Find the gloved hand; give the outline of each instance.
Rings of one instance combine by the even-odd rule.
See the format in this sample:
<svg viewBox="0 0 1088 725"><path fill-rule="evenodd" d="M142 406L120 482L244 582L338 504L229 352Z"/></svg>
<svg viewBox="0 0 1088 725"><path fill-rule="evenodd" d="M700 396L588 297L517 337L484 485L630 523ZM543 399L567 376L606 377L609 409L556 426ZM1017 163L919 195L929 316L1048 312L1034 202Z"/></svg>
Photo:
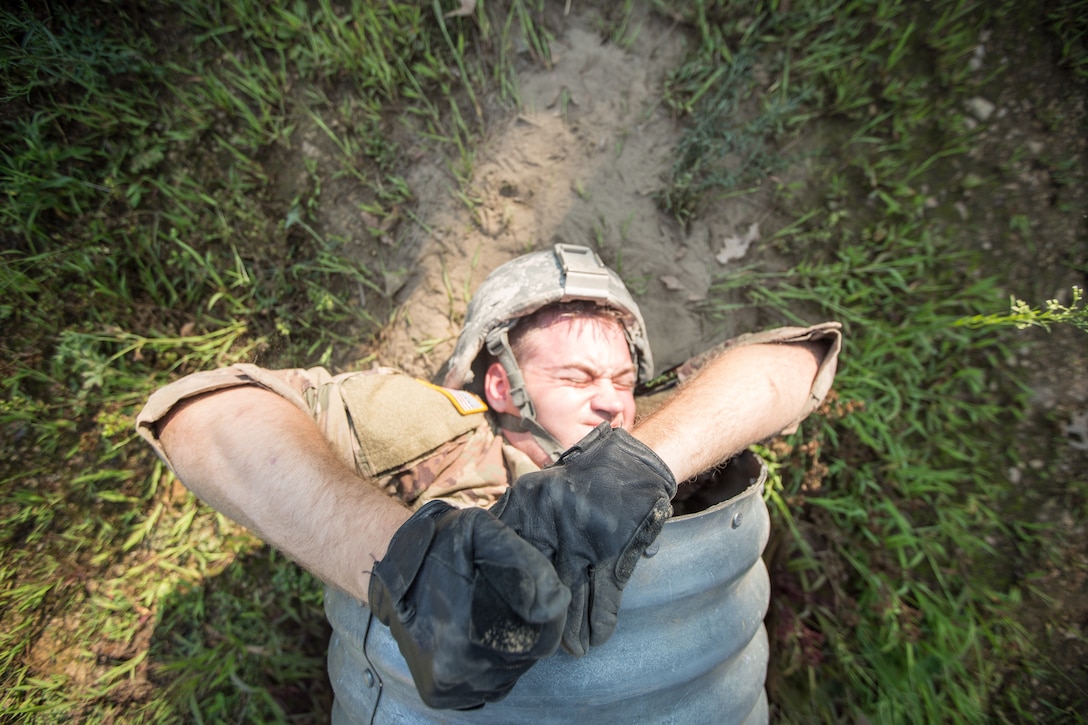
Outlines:
<svg viewBox="0 0 1088 725"><path fill-rule="evenodd" d="M570 595L545 557L484 509L459 510L435 500L421 507L392 537L386 556L374 567L369 586L369 605L374 615L391 630L408 665L421 698L429 707L467 709L502 699L534 663L553 654L558 648Z"/></svg>
<svg viewBox="0 0 1088 725"><path fill-rule="evenodd" d="M490 511L551 560L562 582L570 588L572 596L562 640L564 648L576 657L607 640L614 630L623 590L637 562L658 535L671 513L670 501L676 491L676 483L669 469L654 452L625 432L604 423L561 455L554 465L519 478Z"/></svg>

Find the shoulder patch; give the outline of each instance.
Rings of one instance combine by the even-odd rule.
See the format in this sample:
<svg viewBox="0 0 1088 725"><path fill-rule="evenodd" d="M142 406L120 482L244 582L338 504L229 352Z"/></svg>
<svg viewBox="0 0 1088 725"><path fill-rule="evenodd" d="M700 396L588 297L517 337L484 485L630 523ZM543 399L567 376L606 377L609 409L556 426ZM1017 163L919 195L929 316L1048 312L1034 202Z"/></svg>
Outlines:
<svg viewBox="0 0 1088 725"><path fill-rule="evenodd" d="M346 377L340 384L339 391L347 411L350 427L356 442L356 466L367 475L377 475L396 469L429 453L445 443L476 428L485 421L481 413L487 409L475 395L464 399L460 407L449 394L462 392L440 388L402 373L390 374L360 373ZM479 413L469 412L476 406Z"/></svg>
<svg viewBox="0 0 1088 725"><path fill-rule="evenodd" d="M448 399L462 416L485 412L488 410L486 403L476 395L468 391L448 388L436 385L424 380L416 378L420 383L441 393Z"/></svg>

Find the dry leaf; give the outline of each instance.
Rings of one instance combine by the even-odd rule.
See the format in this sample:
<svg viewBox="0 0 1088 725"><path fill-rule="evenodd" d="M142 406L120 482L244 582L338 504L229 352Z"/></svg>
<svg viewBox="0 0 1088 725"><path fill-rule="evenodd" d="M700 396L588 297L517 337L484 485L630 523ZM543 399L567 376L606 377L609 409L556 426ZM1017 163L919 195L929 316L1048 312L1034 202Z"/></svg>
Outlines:
<svg viewBox="0 0 1088 725"><path fill-rule="evenodd" d="M476 6L476 0L461 0L460 8L451 11L446 13L444 17L464 17L471 16L474 14Z"/></svg>
<svg viewBox="0 0 1088 725"><path fill-rule="evenodd" d="M758 222L750 225L743 237L736 235L732 235L723 239L723 249L714 257L718 262L724 265L734 259L742 258L747 252L752 243L759 240L761 236Z"/></svg>
<svg viewBox="0 0 1088 725"><path fill-rule="evenodd" d="M671 291L685 290L684 286L680 282L675 276L670 275L666 275L659 278L667 289Z"/></svg>

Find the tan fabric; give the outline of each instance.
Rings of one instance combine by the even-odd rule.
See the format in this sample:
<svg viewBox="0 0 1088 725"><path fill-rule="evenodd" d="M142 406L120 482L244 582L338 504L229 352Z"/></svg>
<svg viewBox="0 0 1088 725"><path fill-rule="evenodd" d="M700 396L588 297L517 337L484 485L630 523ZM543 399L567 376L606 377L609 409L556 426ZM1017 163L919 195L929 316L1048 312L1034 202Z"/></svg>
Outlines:
<svg viewBox="0 0 1088 725"><path fill-rule="evenodd" d="M824 343L826 347L811 389L808 403L797 418L780 433L787 434L795 432L803 420L820 406L832 386L842 345L841 322L826 322L808 327L789 326L741 335L723 342L683 363L672 370L681 384L688 380L700 369L727 350L748 345L763 344L792 344L808 342ZM640 416L649 414L671 396L674 391L667 391L639 401L638 412Z"/></svg>
<svg viewBox="0 0 1088 725"><path fill-rule="evenodd" d="M268 370L249 364L238 364L227 368L197 373L181 379L155 392L137 417L137 430L169 466L169 459L158 438L158 425L177 405L190 398L241 385L258 385L279 395L310 415L343 461L391 495L414 507L438 498L460 507L491 505L521 474L538 469L526 455L506 444L486 414L462 415L445 395L428 384L389 368L331 376L324 368ZM789 433L824 400L833 380L842 343L840 323L826 323L807 328L785 327L733 338L674 369L681 383L724 350L744 345L774 343L825 342L827 349L814 382L809 403L799 417L782 432Z"/></svg>
<svg viewBox="0 0 1088 725"><path fill-rule="evenodd" d="M450 401L436 389L407 375L353 375L336 382L342 403L347 408L353 433L358 446L355 457L362 473L377 475L434 450L447 441L452 440L478 427L484 414L461 415Z"/></svg>
<svg viewBox="0 0 1088 725"><path fill-rule="evenodd" d="M154 392L137 418L137 430L169 466L170 461L158 438L158 424L179 404L194 397L242 385L256 385L276 393L311 416L338 455L364 477L415 508L432 499L442 499L458 507L491 505L519 475L538 468L522 453L507 445L482 412L462 416L452 401L429 384L387 368L332 376L323 368L280 370L266 370L246 363L229 367L190 375Z"/></svg>
<svg viewBox="0 0 1088 725"><path fill-rule="evenodd" d="M159 456L169 465L170 461L158 438L158 424L179 404L189 399L228 388L246 385L256 385L271 390L292 403L305 412L311 413L310 402L316 388L332 378L323 368L278 370L267 370L251 364L237 364L230 367L195 373L180 379L154 392L138 415L136 421L138 433L151 445Z"/></svg>
<svg viewBox="0 0 1088 725"><path fill-rule="evenodd" d="M506 491L511 480L503 454L504 442L488 425L484 424L467 434L446 442L436 450L379 478L379 482L389 494L397 496L413 507L418 507L431 500L440 499L459 507L478 506L490 506Z"/></svg>
<svg viewBox="0 0 1088 725"><path fill-rule="evenodd" d="M803 420L819 407L832 386L842 345L842 325L838 322L826 322L805 328L789 326L738 336L682 365L677 373L682 383L713 357L730 348L759 344L786 344L808 342L817 342L826 344L826 350L818 368L810 393L808 403L797 418L780 433L787 434L795 432Z"/></svg>

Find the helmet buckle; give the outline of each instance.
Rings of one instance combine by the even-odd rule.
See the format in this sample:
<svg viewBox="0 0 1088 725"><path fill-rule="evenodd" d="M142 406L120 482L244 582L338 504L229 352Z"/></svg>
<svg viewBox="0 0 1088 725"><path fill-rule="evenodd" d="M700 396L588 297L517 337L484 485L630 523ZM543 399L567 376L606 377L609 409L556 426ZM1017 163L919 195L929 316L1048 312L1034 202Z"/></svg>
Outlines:
<svg viewBox="0 0 1088 725"><path fill-rule="evenodd" d="M564 274L564 285L562 301L588 299L600 303L608 301L610 278L608 272L594 251L584 246L557 243L554 248Z"/></svg>

